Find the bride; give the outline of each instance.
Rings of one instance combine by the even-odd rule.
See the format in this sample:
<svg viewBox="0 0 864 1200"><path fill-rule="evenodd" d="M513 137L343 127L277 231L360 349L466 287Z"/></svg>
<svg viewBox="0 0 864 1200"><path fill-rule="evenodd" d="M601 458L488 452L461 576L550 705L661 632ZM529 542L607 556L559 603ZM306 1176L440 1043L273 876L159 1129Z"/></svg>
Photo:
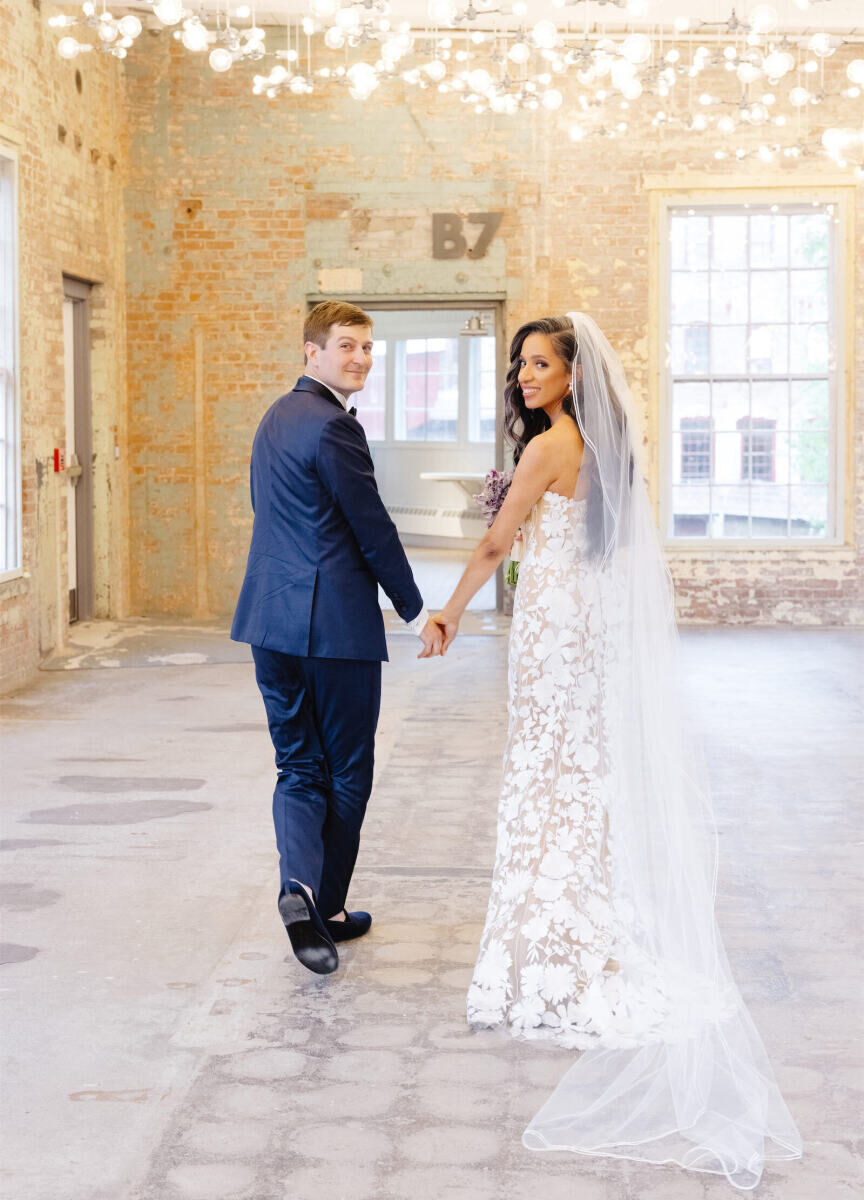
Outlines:
<svg viewBox="0 0 864 1200"><path fill-rule="evenodd" d="M732 979L714 916L716 840L706 783L684 733L676 676L677 643L671 586L637 459L631 398L619 359L594 321L583 313L523 324L512 341L505 394L505 431L514 448L515 472L504 502L438 619L449 648L468 602L501 563L521 527L524 543L510 635L508 729L492 891L468 1003L468 1020L473 1027L502 1027L521 1038L543 1038L582 1052L522 1136L526 1147L667 1163L724 1175L739 1189L756 1187L766 1159L800 1158L802 1141L780 1094L758 1032Z"/></svg>

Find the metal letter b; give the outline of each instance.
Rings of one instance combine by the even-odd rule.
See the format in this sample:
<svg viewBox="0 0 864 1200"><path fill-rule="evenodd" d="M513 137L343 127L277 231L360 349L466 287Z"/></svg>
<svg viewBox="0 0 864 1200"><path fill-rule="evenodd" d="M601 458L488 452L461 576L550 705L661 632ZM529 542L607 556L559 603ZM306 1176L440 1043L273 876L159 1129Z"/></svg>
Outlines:
<svg viewBox="0 0 864 1200"><path fill-rule="evenodd" d="M462 232L462 218L456 213L432 213L433 257L437 259L453 259L463 257L467 248L467 244Z"/></svg>

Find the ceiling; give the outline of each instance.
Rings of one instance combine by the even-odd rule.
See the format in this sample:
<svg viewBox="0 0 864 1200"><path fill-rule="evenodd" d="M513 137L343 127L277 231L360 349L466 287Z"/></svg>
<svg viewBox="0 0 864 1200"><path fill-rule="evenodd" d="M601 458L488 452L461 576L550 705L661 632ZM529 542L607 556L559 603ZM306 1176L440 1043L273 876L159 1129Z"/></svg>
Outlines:
<svg viewBox="0 0 864 1200"><path fill-rule="evenodd" d="M724 24L734 9L741 21L758 3L764 6L766 0L642 0L645 14L637 18L610 0L569 0L563 8L550 0L527 0L529 10L523 20L529 28L540 19L551 19L561 28L568 24L574 32L587 28L606 27L610 29L671 26L676 17L690 17L695 33L699 23ZM779 17L778 29L802 33L822 30L864 38L864 0L811 0L809 9L802 11L793 0L768 0ZM253 0L228 0L231 11L244 2L254 9L256 22L260 26L278 25L310 14L310 0L268 0L255 4ZM489 29L502 25L511 28L518 24L518 18L512 15L512 0L493 0L496 11L481 12L484 0L473 0L478 13L477 20L456 22L455 29ZM428 0L390 0L389 16L393 25L406 19L415 30L427 27ZM224 11L227 0L185 0L189 11ZM115 11L149 11L147 0L118 0L110 6ZM72 12L78 5L46 1L46 6ZM470 0L454 0L457 13L464 11Z"/></svg>

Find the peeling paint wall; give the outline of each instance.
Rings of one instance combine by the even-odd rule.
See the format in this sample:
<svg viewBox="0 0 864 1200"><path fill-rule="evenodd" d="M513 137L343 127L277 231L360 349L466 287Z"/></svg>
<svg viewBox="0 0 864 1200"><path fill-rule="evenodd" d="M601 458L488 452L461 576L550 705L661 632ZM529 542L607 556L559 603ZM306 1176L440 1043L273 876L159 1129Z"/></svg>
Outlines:
<svg viewBox="0 0 864 1200"><path fill-rule="evenodd" d="M339 294L360 298L503 296L508 336L526 318L579 306L591 311L619 350L645 421L647 466L656 495L656 398L650 391L651 336L649 196L642 186L643 174L711 170L721 180L734 171L743 186L763 185L768 177L758 162L713 164L698 138L653 132L630 110L631 131L613 141L574 144L567 136L568 112L476 117L453 97L383 85L364 107L333 88L308 97L255 98L242 68L217 78L164 39L154 39L127 65L132 141L128 213L129 361L132 471L131 520L137 552L131 586L136 612L187 614L230 613L242 573L251 523L246 474L252 435L262 412L301 372L300 331L306 298ZM842 623L861 620L862 465L859 449L857 501L845 549L670 552L683 621ZM434 260L431 255L431 212L504 211L500 231L483 259ZM858 372L864 343L861 260L855 293ZM864 213L858 186L857 242L864 245ZM838 120L827 100L816 115L827 125ZM802 167L786 160L772 171L788 178ZM205 462L205 477L195 489L195 461ZM862 381L859 376L857 428L861 428Z"/></svg>
<svg viewBox="0 0 864 1200"><path fill-rule="evenodd" d="M20 277L24 573L0 586L1 686L15 687L65 635L65 482L51 471L51 450L64 442L62 273L93 280L92 337L97 615L220 615L232 611L251 532L247 458L262 411L301 373L301 319L308 299L342 293L360 299L503 299L508 336L527 318L577 307L592 311L622 356L642 417L649 484L657 492L657 399L652 380L656 317L651 275L651 202L644 175L701 173L710 179L759 186L821 170L785 159L769 170L756 162L706 164L702 139L647 128L631 107L629 133L607 142L571 143L568 110L479 118L453 97L383 85L365 107L337 90L271 101L251 95L251 68L219 76L164 35L142 37L124 65L96 53L67 64L56 56L56 36L29 0L7 0L0 9L0 134L16 144L20 158ZM855 190L854 401L849 424L851 497L843 547L787 551L671 550L682 620L838 624L864 621L862 550L864 539L864 194ZM434 260L431 255L431 213L503 211L502 224L484 259ZM830 96L810 115L826 126L842 122Z"/></svg>
<svg viewBox="0 0 864 1200"><path fill-rule="evenodd" d="M53 471L53 448L65 446L63 273L96 283L91 295L91 385L93 421L95 614L124 615L127 600L128 506L125 467L125 311L123 186L125 170L125 82L120 64L97 53L69 63L56 56L56 34L32 0L5 0L0 8L0 138L18 153L20 382L23 513L23 570L20 577L0 583L0 689L9 690L29 680L43 655L64 641L68 622L66 500L67 479Z"/></svg>

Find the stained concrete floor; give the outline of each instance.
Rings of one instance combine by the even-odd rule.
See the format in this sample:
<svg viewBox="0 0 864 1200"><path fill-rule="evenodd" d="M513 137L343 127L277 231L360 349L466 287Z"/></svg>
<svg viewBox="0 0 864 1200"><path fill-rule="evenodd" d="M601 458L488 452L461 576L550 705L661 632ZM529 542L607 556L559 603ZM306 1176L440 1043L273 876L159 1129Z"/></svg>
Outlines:
<svg viewBox="0 0 864 1200"><path fill-rule="evenodd" d="M4 1200L531 1200L681 1200L732 1195L726 1182L666 1168L531 1153L520 1146L520 1131L569 1065L566 1053L465 1029L464 999L486 904L504 729L506 622L477 615L445 661L417 662L415 639L393 630L378 748L377 777L351 900L376 917L370 936L343 949L338 975L315 978L294 963L275 910L277 879L270 827L271 752L247 654L214 626L89 626L33 687L2 702L3 969L0 973L5 1068L2 1146ZM805 1140L805 1162L767 1168L760 1200L848 1200L861 1193L861 948L856 903L862 837L857 808L861 787L860 667L863 635L849 632L730 629L685 632L683 657L694 720L706 742L721 836L720 917L733 966Z"/></svg>

